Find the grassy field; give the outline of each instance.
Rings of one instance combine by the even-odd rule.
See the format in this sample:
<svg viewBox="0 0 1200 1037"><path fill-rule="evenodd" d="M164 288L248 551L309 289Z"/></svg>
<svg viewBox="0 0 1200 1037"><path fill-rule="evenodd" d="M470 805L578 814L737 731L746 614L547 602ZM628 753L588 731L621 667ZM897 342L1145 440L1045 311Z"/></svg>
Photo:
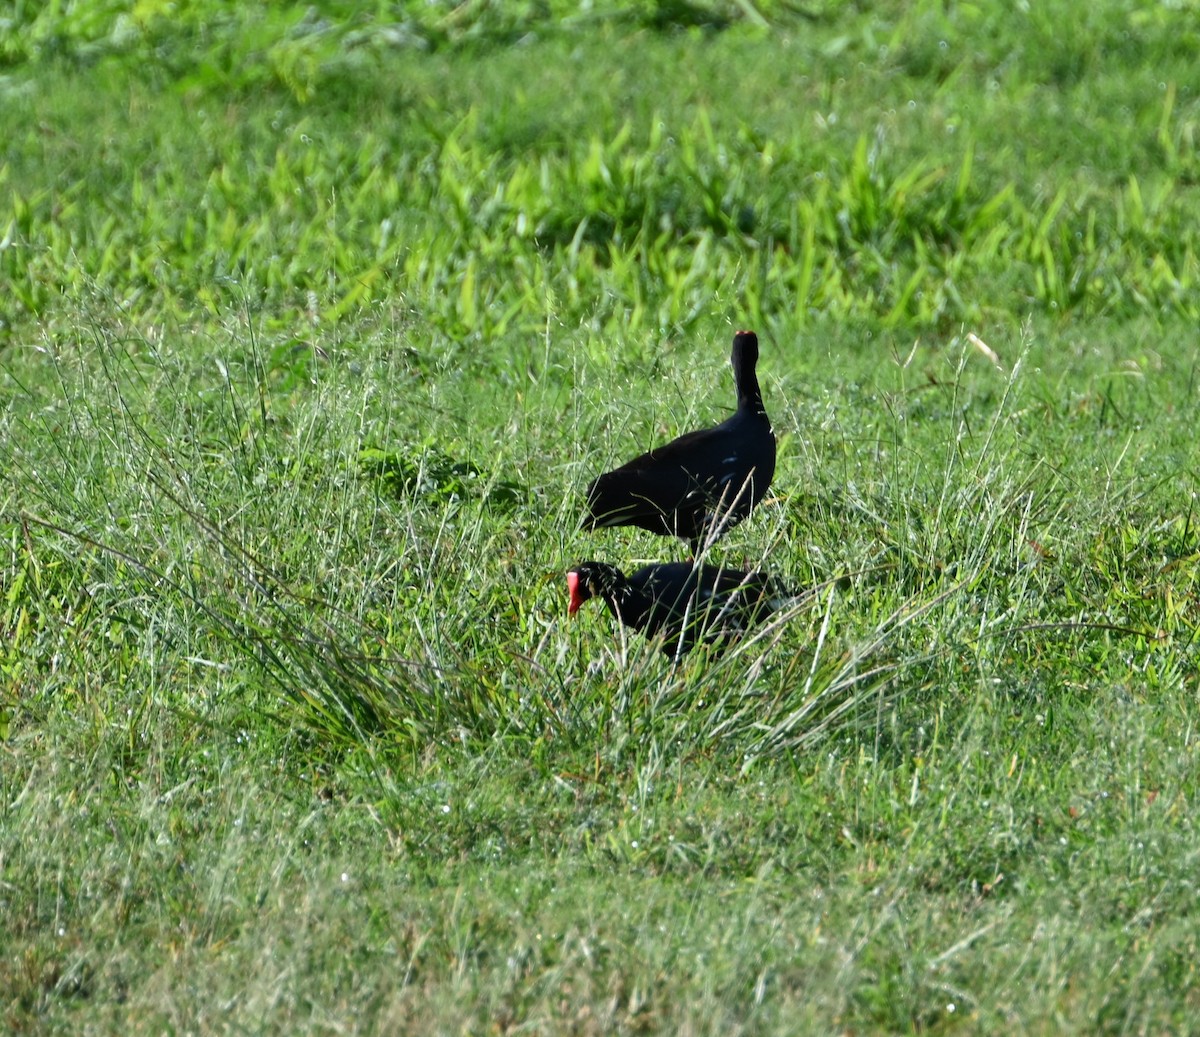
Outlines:
<svg viewBox="0 0 1200 1037"><path fill-rule="evenodd" d="M268 5L73 2L16 5L0 24L0 1023L6 1033L527 1033L1185 1033L1200 1010L1200 835L1189 808L1200 797L1198 327L1200 316L1200 22L1195 2L1006 3L518 2ZM730 413L729 340L743 326L762 337L760 377L781 450L772 495L713 555L762 567L805 593L784 618L723 655L700 650L676 665L593 606L568 622L564 570L587 557L623 565L682 558L682 544L630 530L577 531L587 479L649 445Z"/></svg>

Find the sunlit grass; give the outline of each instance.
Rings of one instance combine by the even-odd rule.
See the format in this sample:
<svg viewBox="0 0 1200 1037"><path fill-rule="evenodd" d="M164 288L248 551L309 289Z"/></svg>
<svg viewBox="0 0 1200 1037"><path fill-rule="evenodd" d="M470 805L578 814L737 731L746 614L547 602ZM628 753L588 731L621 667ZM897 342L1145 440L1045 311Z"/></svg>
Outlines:
<svg viewBox="0 0 1200 1037"><path fill-rule="evenodd" d="M748 4L410 4L380 13L192 6L167 16L105 4L21 8L0 28L4 306L0 319L0 899L0 1014L5 1030L375 1032L1179 1031L1194 1014L1195 720L1198 541L1194 511L1197 275L1195 28L1173 8L1112 2L1081 14L1068 6ZM790 607L734 645L673 660L597 608L567 619L565 568L591 556L625 567L682 557L680 544L628 529L580 532L581 491L591 476L661 440L729 415L729 332L748 325L761 334L763 393L781 448L772 493L711 557L765 570L799 592Z"/></svg>

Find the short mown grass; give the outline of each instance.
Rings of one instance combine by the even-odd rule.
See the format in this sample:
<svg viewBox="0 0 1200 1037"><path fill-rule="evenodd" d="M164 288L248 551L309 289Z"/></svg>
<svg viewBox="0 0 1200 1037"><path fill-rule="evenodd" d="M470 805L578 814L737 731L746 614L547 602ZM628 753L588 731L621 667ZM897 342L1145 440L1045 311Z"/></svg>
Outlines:
<svg viewBox="0 0 1200 1037"><path fill-rule="evenodd" d="M1196 26L1172 5L941 5L627 4L310 5L307 9L101 4L20 5L1 27L0 407L0 1020L22 1032L1157 1032L1185 1030L1197 1009L1196 885L1197 460ZM786 614L723 654L701 649L675 664L596 607L567 622L563 572L585 557L625 566L681 557L681 545L632 530L579 531L580 491L598 470L732 409L728 340L744 325L761 334L760 376L781 449L772 494L713 554L765 569L802 593Z"/></svg>

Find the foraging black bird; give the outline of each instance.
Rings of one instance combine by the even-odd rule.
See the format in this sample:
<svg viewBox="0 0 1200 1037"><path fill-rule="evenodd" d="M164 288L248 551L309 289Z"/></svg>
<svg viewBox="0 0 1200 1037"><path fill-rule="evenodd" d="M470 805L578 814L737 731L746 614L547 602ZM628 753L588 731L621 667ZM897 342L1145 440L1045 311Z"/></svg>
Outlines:
<svg viewBox="0 0 1200 1037"><path fill-rule="evenodd" d="M651 638L663 633L662 651L671 656L691 650L699 642L709 643L736 638L757 622L767 619L793 594L782 589L765 573L680 562L647 565L627 577L617 568L604 562L589 561L580 563L567 573L569 596L568 614L574 615L585 601L600 596L620 623Z"/></svg>
<svg viewBox="0 0 1200 1037"><path fill-rule="evenodd" d="M734 336L731 359L737 392L737 411L716 427L690 432L599 476L589 486L584 529L629 525L664 534L678 536L688 541L694 558L702 546L743 520L765 495L775 472L776 443L755 372L759 353L757 334L750 331L739 331Z"/></svg>

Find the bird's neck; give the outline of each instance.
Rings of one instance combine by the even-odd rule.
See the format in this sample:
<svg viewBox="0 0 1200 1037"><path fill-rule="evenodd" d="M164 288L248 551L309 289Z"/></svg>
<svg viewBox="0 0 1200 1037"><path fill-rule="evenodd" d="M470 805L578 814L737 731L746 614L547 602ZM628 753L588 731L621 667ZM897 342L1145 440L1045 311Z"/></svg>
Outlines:
<svg viewBox="0 0 1200 1037"><path fill-rule="evenodd" d="M762 415L765 411L761 391L753 364L742 362L735 365L735 382L737 393L739 410L748 410Z"/></svg>
<svg viewBox="0 0 1200 1037"><path fill-rule="evenodd" d="M756 380L752 375L748 384L738 383L738 409L761 415L765 415L765 408L759 386Z"/></svg>
<svg viewBox="0 0 1200 1037"><path fill-rule="evenodd" d="M638 630L643 626L652 603L643 592L627 583L609 588L605 594L605 600L615 617L621 622Z"/></svg>

